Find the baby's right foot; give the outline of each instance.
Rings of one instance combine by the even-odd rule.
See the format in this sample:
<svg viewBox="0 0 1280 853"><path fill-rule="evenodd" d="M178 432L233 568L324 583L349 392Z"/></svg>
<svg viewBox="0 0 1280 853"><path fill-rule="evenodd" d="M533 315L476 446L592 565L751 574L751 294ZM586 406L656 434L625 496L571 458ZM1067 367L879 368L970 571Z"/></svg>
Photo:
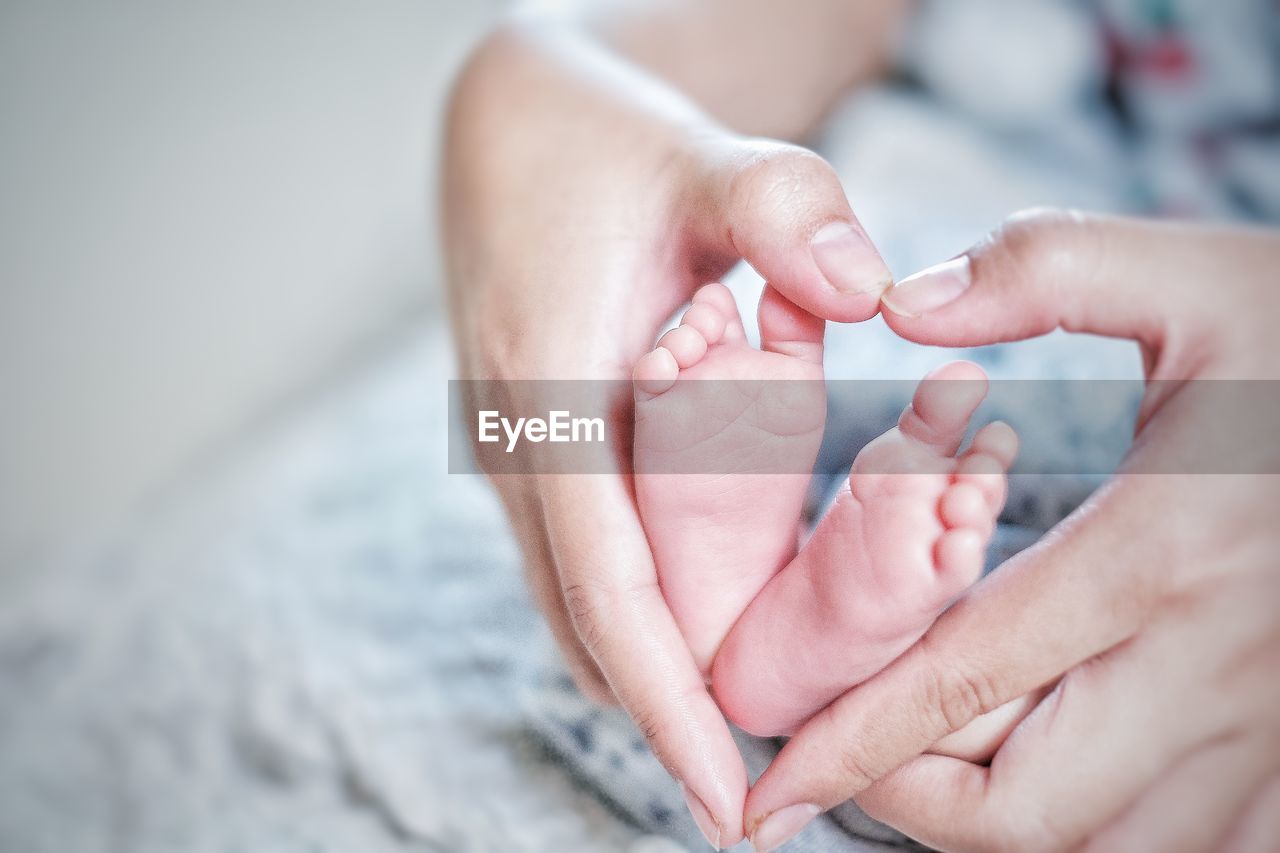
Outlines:
<svg viewBox="0 0 1280 853"><path fill-rule="evenodd" d="M771 288L764 290L759 309L762 350L749 346L733 297L722 284L701 288L681 324L635 365L635 482L638 507L653 552L663 593L704 676L728 631L762 587L795 554L802 506L824 428L826 398L822 378L823 322L796 307Z"/></svg>
<svg viewBox="0 0 1280 853"><path fill-rule="evenodd" d="M977 366L961 362L944 366L925 378L897 426L859 452L846 486L799 555L766 586L732 630L715 662L713 685L717 700L728 717L753 735L787 734L845 691L879 671L920 637L950 600L979 578L986 546L1005 496L1006 472L1017 450L1017 437L1005 423L991 423L978 432L969 451L955 458L971 417L986 393L986 377Z"/></svg>

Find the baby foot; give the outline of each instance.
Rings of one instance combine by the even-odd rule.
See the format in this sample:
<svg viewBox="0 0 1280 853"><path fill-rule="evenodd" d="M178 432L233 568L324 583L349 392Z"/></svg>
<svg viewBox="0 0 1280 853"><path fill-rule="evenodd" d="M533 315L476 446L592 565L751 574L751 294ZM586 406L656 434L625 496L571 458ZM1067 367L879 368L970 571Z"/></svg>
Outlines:
<svg viewBox="0 0 1280 853"><path fill-rule="evenodd" d="M896 427L866 446L855 460L847 485L797 557L764 588L730 633L714 663L713 690L728 718L757 736L788 733L846 690L877 672L918 639L949 601L980 577L984 552L1006 494L1006 473L1018 447L1013 429L998 421L979 430L969 450L955 458L972 415L987 392L986 375L975 365L958 361L933 371L921 384Z"/></svg>
<svg viewBox="0 0 1280 853"><path fill-rule="evenodd" d="M637 504L654 556L663 593L704 676L729 629L763 586L795 553L802 505L823 432L826 400L821 374L823 322L793 305L771 288L766 288L758 308L762 350L749 346L732 294L721 284L710 284L696 294L679 327L667 333L634 367L635 405L634 463Z"/></svg>

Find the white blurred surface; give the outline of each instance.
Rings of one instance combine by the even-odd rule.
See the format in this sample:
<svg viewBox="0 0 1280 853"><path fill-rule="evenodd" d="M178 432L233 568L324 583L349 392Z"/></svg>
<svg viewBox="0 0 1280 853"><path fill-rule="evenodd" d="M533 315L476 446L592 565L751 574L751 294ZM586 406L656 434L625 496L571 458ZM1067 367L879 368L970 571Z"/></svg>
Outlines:
<svg viewBox="0 0 1280 853"><path fill-rule="evenodd" d="M108 522L274 405L317 382L389 327L414 323L439 306L434 240L435 131L450 75L497 8L498 2L241 2L174 4L136 0L110 4L30 1L0 6L0 409L0 571L22 556L49 549L84 527Z"/></svg>

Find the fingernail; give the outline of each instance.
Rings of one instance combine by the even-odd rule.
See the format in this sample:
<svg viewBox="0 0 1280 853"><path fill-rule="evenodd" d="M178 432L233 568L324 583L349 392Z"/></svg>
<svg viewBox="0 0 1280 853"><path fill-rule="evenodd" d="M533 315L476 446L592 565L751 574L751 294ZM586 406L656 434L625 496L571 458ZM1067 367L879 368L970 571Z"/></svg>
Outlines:
<svg viewBox="0 0 1280 853"><path fill-rule="evenodd" d="M883 304L896 314L908 317L915 317L936 309L953 301L968 289L971 283L970 261L968 255L964 255L926 269L900 281L885 293L882 298Z"/></svg>
<svg viewBox="0 0 1280 853"><path fill-rule="evenodd" d="M866 237L846 222L832 222L818 230L810 240L810 249L815 262L826 279L836 290L846 293L882 292L891 284L892 278L882 258Z"/></svg>
<svg viewBox="0 0 1280 853"><path fill-rule="evenodd" d="M720 825L699 798L688 789L684 784L680 782L680 789L689 810L700 831L712 847L717 850L721 849L720 839L721 835Z"/></svg>
<svg viewBox="0 0 1280 853"><path fill-rule="evenodd" d="M770 814L758 827L751 837L751 842L757 853L767 853L782 845L802 830L822 810L815 804L803 803L782 808Z"/></svg>

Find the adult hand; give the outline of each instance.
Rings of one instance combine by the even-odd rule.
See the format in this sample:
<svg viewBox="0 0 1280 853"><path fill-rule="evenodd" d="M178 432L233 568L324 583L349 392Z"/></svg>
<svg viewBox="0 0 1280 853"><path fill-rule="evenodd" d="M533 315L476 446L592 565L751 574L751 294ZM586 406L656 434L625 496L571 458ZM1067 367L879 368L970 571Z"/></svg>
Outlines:
<svg viewBox="0 0 1280 853"><path fill-rule="evenodd" d="M885 321L903 337L926 344L966 346L1024 339L1059 328L1135 339L1141 346L1149 382L1134 446L1118 475L1071 518L974 588L901 658L819 714L792 739L748 796L745 825L760 848L771 848L813 815L852 796L870 814L928 844L945 849L1274 849L1280 841L1280 603L1280 464L1272 383L1254 383L1258 418L1231 425L1240 449L1255 449L1253 474L1193 473L1198 447L1222 432L1220 419L1248 412L1212 412L1196 403L1206 384L1181 380L1280 379L1274 325L1280 313L1280 233L1207 228L1050 213L1018 216L963 256L898 283L883 299ZM985 766L925 751L985 712L1057 683Z"/></svg>
<svg viewBox="0 0 1280 853"><path fill-rule="evenodd" d="M556 27L512 26L491 37L473 57L455 92L446 150L446 237L461 376L473 379L625 379L665 319L699 286L744 258L791 300L817 314L850 322L873 316L891 276L858 223L832 170L818 157L797 147L739 137L720 127L682 97L585 40ZM619 467L609 476L494 476L522 547L530 586L581 688L601 702L616 697L641 727L658 758L682 785L699 826L717 846L738 842L747 783L742 761L662 597L626 474L631 454L625 431L612 430ZM542 411L536 383L493 383L471 386L494 396L482 408ZM628 423L629 394L616 401L620 424Z"/></svg>

